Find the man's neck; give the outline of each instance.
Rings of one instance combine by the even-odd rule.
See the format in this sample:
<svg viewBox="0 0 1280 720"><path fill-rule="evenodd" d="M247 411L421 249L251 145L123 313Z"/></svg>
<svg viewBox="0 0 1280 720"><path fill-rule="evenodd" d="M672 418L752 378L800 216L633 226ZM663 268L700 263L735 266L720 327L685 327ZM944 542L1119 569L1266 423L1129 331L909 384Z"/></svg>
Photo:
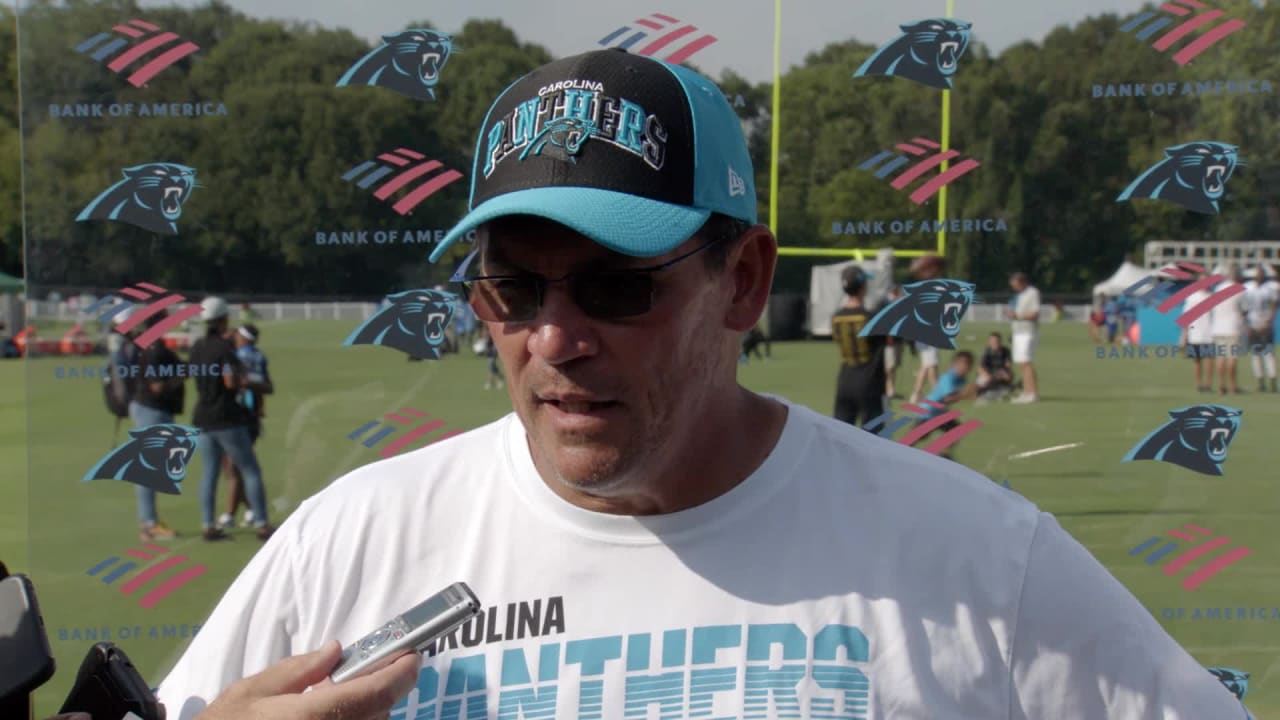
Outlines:
<svg viewBox="0 0 1280 720"><path fill-rule="evenodd" d="M637 516L673 513L703 504L732 490L760 467L777 445L787 418L787 406L734 385L734 397L718 403L709 403L710 409L691 425L692 430L673 439L680 446L665 466L647 469L647 474L654 482L630 494L604 497L589 494L569 487L548 477L549 472L538 467L543 479L554 492L569 503L600 513ZM535 454L535 466L541 465Z"/></svg>

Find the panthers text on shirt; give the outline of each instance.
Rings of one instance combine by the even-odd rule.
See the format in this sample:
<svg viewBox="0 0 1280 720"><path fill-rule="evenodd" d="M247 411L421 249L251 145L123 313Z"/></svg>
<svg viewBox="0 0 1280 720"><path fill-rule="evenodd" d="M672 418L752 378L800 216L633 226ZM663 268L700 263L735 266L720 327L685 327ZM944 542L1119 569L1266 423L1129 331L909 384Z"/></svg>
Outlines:
<svg viewBox="0 0 1280 720"><path fill-rule="evenodd" d="M723 693L724 708L738 708L748 718L865 720L869 702L869 680L860 667L869 660L869 641L858 627L830 624L811 634L790 623L737 625L715 625L552 642L471 654L439 656L439 664L428 664L420 672L415 688L390 713L395 720L552 719L570 717L595 720L603 717L607 696L614 709L624 709L627 716L668 720L716 715L717 695ZM500 622L498 608L489 608L487 634L483 614L463 628L464 647L539 634L536 620L526 624L524 602L518 619L513 603ZM553 624L544 619L541 630L550 631ZM456 647L455 641L441 641L441 647ZM563 632L563 615L557 629Z"/></svg>

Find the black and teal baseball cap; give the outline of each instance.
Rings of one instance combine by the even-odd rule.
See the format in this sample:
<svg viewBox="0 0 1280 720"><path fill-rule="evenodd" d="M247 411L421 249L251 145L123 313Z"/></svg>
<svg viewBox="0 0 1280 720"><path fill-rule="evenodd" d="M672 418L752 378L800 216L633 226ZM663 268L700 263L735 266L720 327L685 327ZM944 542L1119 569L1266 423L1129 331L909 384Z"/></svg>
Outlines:
<svg viewBox="0 0 1280 720"><path fill-rule="evenodd" d="M429 256L433 263L454 243L481 224L508 215L533 215L560 223L619 253L643 257L659 256L684 243L716 212L754 224L757 218L753 169L740 121L718 87L708 79L684 67L616 48L575 55L541 66L511 84L490 107L477 140L468 212Z"/></svg>

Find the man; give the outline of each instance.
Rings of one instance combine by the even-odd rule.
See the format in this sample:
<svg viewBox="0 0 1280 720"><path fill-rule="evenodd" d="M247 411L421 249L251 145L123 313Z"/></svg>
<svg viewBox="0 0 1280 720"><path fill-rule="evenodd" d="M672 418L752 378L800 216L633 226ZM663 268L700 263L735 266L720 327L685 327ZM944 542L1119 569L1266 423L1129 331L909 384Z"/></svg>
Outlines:
<svg viewBox="0 0 1280 720"><path fill-rule="evenodd" d="M884 414L887 410L884 393L886 382L884 355L885 338L881 336L859 337L860 333L872 317L864 305L868 277L860 267L851 264L842 271L842 287L846 297L842 307L832 316L832 336L840 353L841 363L837 379L834 416L837 420L861 427Z"/></svg>
<svg viewBox="0 0 1280 720"><path fill-rule="evenodd" d="M1013 387L1013 374L1010 350L1002 344L1002 336L998 333L994 332L989 335L987 346L983 351L978 371L979 375L976 384L980 398L986 400L1003 398Z"/></svg>
<svg viewBox="0 0 1280 720"><path fill-rule="evenodd" d="M481 126L468 215L435 247L433 262L475 227L477 247L456 272L507 367L513 413L479 429L356 470L303 503L236 580L158 691L173 720L188 720L213 699L201 720L383 717L408 693L396 718L545 716L562 719L661 714L671 717L777 715L889 718L1243 718L1240 702L1169 637L1153 616L1047 514L975 472L737 384L739 342L764 312L777 262L777 240L756 218L755 176L738 118L713 83L688 69L618 50L600 50L549 63L506 87ZM338 643L352 643L455 580L473 587L487 610L420 658L404 655L386 669L337 686L321 681L339 659ZM546 127L583 133L562 145L538 144Z"/></svg>
<svg viewBox="0 0 1280 720"><path fill-rule="evenodd" d="M886 335L885 340L884 359L886 378L885 396L889 401L900 398L896 391L896 378L901 362L903 349L910 345L905 339ZM886 295L885 303L886 305L902 297L902 291L899 286L893 285Z"/></svg>
<svg viewBox="0 0 1280 720"><path fill-rule="evenodd" d="M1258 382L1258 392L1266 392L1269 388L1272 393L1277 392L1277 368L1274 351L1274 336L1275 318L1280 297L1264 266L1260 264L1255 271L1254 279L1245 284L1245 291L1242 295L1247 331L1246 342L1253 374Z"/></svg>
<svg viewBox="0 0 1280 720"><path fill-rule="evenodd" d="M921 363L916 376L909 402L916 403L925 389L925 383L928 382L928 389L932 390L938 381L939 355L939 348L917 341L914 345ZM916 281L924 281L942 278L945 272L945 262L941 257L933 254L927 254L915 259L908 270Z"/></svg>
<svg viewBox="0 0 1280 720"><path fill-rule="evenodd" d="M973 366L973 355L970 351L960 350L953 355L951 364L947 371L941 374L938 383L926 397L925 413L915 424L918 428L949 411L948 407L963 399L977 398L979 391L978 385L968 385L968 376ZM959 426L960 420L954 418L939 426L917 440L917 444L922 445L924 440L935 432L945 433ZM940 456L950 460L955 447L954 442Z"/></svg>
<svg viewBox="0 0 1280 720"><path fill-rule="evenodd" d="M247 324L240 327L232 336L237 358L245 371L245 383L236 400L249 410L252 418L249 429L251 443L255 445L262 432L262 422L265 417L265 396L274 392L267 356L255 345L261 335L256 325ZM219 518L218 527L222 529L234 527L234 516L241 504L246 507L242 525L247 527L254 524L255 518L244 491L244 482L240 472L229 455L224 457L223 467L228 479L228 510Z"/></svg>
<svg viewBox="0 0 1280 720"><path fill-rule="evenodd" d="M1213 382L1215 350L1213 346L1212 317L1206 313L1195 320L1182 332L1180 342L1194 365L1195 384L1198 392L1211 394ZM1183 304L1184 309L1195 307L1212 295L1212 288L1202 288L1186 297ZM1208 273L1197 273L1194 279L1200 280L1206 277ZM1227 348L1227 352L1231 352L1231 348Z"/></svg>
<svg viewBox="0 0 1280 720"><path fill-rule="evenodd" d="M1009 284L1015 295L1012 308L1008 312L1012 328L1011 338L1013 362L1019 367L1023 392L1010 401L1018 404L1033 403L1039 401L1037 377L1033 364L1034 351L1038 342L1038 326L1041 300L1039 290L1030 284L1028 276L1022 272L1015 272L1010 277Z"/></svg>
<svg viewBox="0 0 1280 720"><path fill-rule="evenodd" d="M200 488L203 537L206 541L224 540L229 536L215 524L217 480L225 452L239 470L246 489L257 537L262 541L270 537L272 529L268 523L267 503L259 464L254 451L250 429L254 421L252 412L238 402L238 395L249 383L231 341L227 339L228 305L222 298L208 297L201 304L201 318L206 324L206 334L194 343L190 352L190 363L207 370L197 374L195 381L198 397L191 423L200 430L197 446L204 462ZM211 367L222 372L206 372Z"/></svg>
<svg viewBox="0 0 1280 720"><path fill-rule="evenodd" d="M135 356L138 376L133 380L128 408L129 417L135 428L175 422L174 418L183 412L185 396L185 379L177 375L176 367L181 363L181 359L160 340L149 345ZM134 485L138 518L141 526L140 539L144 542L167 541L175 538L177 534L157 517L156 494L153 489L139 485ZM153 327L168 316L163 310L148 318L142 325L133 327L125 336L127 344L123 347L137 351L134 341L139 334ZM131 315L130 309L119 314L118 319L122 322ZM131 362L124 362L120 365L132 376Z"/></svg>

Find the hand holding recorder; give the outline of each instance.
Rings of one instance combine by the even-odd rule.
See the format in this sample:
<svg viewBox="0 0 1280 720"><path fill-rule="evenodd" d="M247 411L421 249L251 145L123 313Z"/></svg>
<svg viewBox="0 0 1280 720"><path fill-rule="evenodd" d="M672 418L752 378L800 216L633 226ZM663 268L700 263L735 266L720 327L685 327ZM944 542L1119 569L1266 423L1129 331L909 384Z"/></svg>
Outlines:
<svg viewBox="0 0 1280 720"><path fill-rule="evenodd" d="M363 720L386 717L394 705L412 690L419 674L420 652L479 613L481 605L466 583L455 583L343 649L334 641L311 653L287 658L263 672L230 685L196 720L304 720L315 718L330 720Z"/></svg>

